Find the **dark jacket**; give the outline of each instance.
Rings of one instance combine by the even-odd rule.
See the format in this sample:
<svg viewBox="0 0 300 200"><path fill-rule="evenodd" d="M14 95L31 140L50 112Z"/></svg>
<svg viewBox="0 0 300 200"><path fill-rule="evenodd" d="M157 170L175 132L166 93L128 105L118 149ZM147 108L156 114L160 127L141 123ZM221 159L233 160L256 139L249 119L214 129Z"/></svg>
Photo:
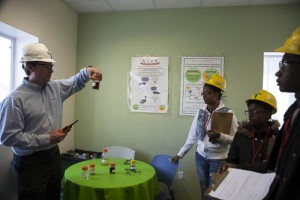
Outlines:
<svg viewBox="0 0 300 200"><path fill-rule="evenodd" d="M270 127L268 135L264 143L265 138L268 131L261 132L256 129L248 121L244 121L239 125L238 130L234 138L229 151L227 161L228 163L235 164L241 169L254 171L259 172L266 172L267 164L267 159L269 158L270 154L275 142L275 138L278 133L279 123L277 120L271 120L269 123L269 128ZM254 153L253 152L252 135L252 131L254 131L254 149ZM257 153L254 164L252 164L253 155Z"/></svg>
<svg viewBox="0 0 300 200"><path fill-rule="evenodd" d="M300 183L300 115L298 114L291 125L290 130L290 137L287 144L286 144L281 158L276 173L279 177L279 180L274 190L273 189L269 199L272 200L283 200L281 199L290 200L300 200L300 191L299 187ZM287 111L284 116L284 123L279 133L272 153L270 158L270 162L268 166L268 170L275 170L277 157L280 148L280 144L282 140L283 135L283 128L288 119L292 116L294 111L299 105L295 102Z"/></svg>

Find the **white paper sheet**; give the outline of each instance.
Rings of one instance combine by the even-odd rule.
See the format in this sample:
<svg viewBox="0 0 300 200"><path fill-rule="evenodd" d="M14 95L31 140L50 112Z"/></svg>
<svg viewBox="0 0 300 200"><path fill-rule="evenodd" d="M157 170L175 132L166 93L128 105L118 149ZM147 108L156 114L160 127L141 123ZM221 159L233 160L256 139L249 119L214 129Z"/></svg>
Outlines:
<svg viewBox="0 0 300 200"><path fill-rule="evenodd" d="M239 199L248 200L260 200L264 198L267 194L272 183L275 177L275 173L258 173L251 171L243 170L239 169L229 168L229 173L226 177L221 183L216 190L209 193L210 196L220 199L229 200L235 200Z"/></svg>

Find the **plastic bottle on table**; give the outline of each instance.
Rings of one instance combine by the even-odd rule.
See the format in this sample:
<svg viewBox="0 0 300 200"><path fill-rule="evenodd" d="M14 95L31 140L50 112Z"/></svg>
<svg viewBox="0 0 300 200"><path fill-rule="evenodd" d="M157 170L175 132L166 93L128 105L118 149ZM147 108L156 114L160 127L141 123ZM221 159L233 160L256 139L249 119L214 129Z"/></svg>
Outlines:
<svg viewBox="0 0 300 200"><path fill-rule="evenodd" d="M83 179L88 179L89 178L89 174L88 167L86 166L82 166L82 174L81 174Z"/></svg>
<svg viewBox="0 0 300 200"><path fill-rule="evenodd" d="M135 160L130 160L130 170L135 170Z"/></svg>
<svg viewBox="0 0 300 200"><path fill-rule="evenodd" d="M109 168L110 174L115 174L115 163L113 162L111 163L110 164L110 170Z"/></svg>
<svg viewBox="0 0 300 200"><path fill-rule="evenodd" d="M95 175L95 164L93 163L90 164L89 174L91 175Z"/></svg>
<svg viewBox="0 0 300 200"><path fill-rule="evenodd" d="M105 148L103 149L102 150L101 161L101 165L105 165L104 166L109 164L108 161L107 153L107 149Z"/></svg>

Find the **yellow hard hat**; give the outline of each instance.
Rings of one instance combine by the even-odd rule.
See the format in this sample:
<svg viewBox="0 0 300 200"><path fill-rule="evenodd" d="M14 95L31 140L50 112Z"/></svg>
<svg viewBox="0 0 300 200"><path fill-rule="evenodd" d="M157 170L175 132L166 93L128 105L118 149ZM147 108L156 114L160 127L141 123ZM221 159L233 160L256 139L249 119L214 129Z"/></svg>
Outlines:
<svg viewBox="0 0 300 200"><path fill-rule="evenodd" d="M275 50L276 52L280 52L294 54L300 55L300 27L298 27L289 37L285 42L283 46L276 49Z"/></svg>
<svg viewBox="0 0 300 200"><path fill-rule="evenodd" d="M222 90L222 91L226 91L226 80L220 75L218 74L220 73L215 73L217 74L212 75L208 80L203 83L214 86Z"/></svg>
<svg viewBox="0 0 300 200"><path fill-rule="evenodd" d="M261 90L255 93L247 100L246 99L246 103L249 103L247 102L252 100L259 101L260 101L265 103L269 105L273 108L272 114L275 114L277 111L277 102L275 96L269 92L265 90Z"/></svg>

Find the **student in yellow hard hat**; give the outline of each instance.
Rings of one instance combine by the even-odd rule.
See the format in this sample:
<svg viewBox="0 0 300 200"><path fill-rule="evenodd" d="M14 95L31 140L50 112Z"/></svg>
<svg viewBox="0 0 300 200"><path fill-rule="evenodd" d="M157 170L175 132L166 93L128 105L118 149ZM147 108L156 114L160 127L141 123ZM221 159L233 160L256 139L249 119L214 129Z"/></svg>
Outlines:
<svg viewBox="0 0 300 200"><path fill-rule="evenodd" d="M233 111L231 110L222 103L222 97L223 93L226 89L226 82L224 78L218 74L214 74L209 80L207 80L204 84L202 95L203 95L203 99L206 105L199 109L195 116L193 121L189 132L188 137L185 143L181 148L177 155L172 158L172 162L176 162L185 155L189 152L193 145L197 143L197 149L195 156L196 167L199 178L202 194L202 196L205 191L211 184L211 174L215 173L221 165L223 165L227 157L229 147L232 141L238 125L237 120L234 114L233 114L231 126L230 133L229 135L219 132L211 130L211 117L214 112L233 113Z"/></svg>
<svg viewBox="0 0 300 200"><path fill-rule="evenodd" d="M274 144L276 135L277 135L279 126L279 121L271 119L272 114L275 114L277 110L277 105L276 98L269 92L265 90L260 90L252 95L246 102L248 110L244 112L248 116L248 120L241 122L236 133L232 143L228 154L227 163L220 168L219 172L223 172L226 168L231 167L254 171L259 172L266 172L267 162L269 156Z"/></svg>
<svg viewBox="0 0 300 200"><path fill-rule="evenodd" d="M279 63L279 71L275 74L277 77L277 84L281 92L295 93L296 101L289 107L284 116L284 123L278 135L270 160L269 169L275 171L279 178L278 183L275 188L271 193L269 199L275 200L290 199L300 199L300 191L299 187L300 183L300 119L299 111L300 105L300 27L298 27L290 36L286 41L282 47L275 49L275 51L285 53Z"/></svg>

